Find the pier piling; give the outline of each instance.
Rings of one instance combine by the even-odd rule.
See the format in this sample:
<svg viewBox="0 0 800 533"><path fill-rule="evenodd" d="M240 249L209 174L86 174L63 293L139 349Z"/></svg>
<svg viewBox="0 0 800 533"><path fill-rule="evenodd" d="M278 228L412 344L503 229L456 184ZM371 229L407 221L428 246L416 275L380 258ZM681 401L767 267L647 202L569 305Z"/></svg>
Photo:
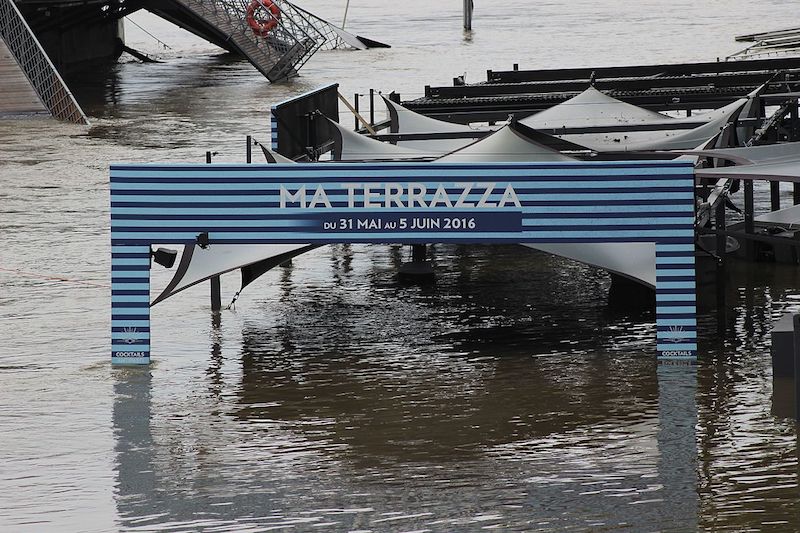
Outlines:
<svg viewBox="0 0 800 533"><path fill-rule="evenodd" d="M726 227L725 218L725 201L721 200L717 205L715 214L716 246L717 259L715 288L716 292L717 322L717 330L719 335L724 337L726 333L726 296L725 292L726 266L726 259L727 237L725 231Z"/></svg>
<svg viewBox="0 0 800 533"><path fill-rule="evenodd" d="M800 372L797 370L800 369L800 314L794 314L792 318L793 323L794 373L794 389L795 397L794 401L795 411L794 410L795 419L800 420Z"/></svg>
<svg viewBox="0 0 800 533"><path fill-rule="evenodd" d="M217 313L222 310L221 299L221 283L220 276L215 276L210 279L210 294L211 308L212 312ZM212 151L206 151L206 164L210 164L212 160ZM248 152L249 150L249 142L248 144Z"/></svg>

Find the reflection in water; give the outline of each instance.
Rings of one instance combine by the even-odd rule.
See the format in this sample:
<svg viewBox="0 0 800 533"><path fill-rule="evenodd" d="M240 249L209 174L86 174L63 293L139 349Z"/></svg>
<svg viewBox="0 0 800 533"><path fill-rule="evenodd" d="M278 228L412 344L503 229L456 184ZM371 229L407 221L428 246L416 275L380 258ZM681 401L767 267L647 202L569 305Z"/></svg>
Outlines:
<svg viewBox="0 0 800 533"><path fill-rule="evenodd" d="M126 528L168 527L180 530L203 527L238 530L245 526L315 525L337 531L366 528L376 531L423 529L445 531L491 526L512 530L617 527L639 530L666 518L676 525L696 524L697 497L694 488L694 373L690 367L659 368L652 357L651 324L635 333L637 319L610 316L584 297L608 284L583 266L557 284L547 279L559 275L550 257L513 246L467 247L436 246L437 284L420 288L396 283L397 247L364 246L336 247L306 260L309 269L284 268L275 273L277 298L265 301L274 323L250 317L243 322L238 365L232 371L223 338L215 326L205 378L180 399L141 377L119 373L114 421L118 439L119 511ZM525 282L508 283L521 262L532 265ZM562 294L557 311L550 310L551 295L541 297L542 286ZM614 342L620 331L629 331L628 347Z"/></svg>

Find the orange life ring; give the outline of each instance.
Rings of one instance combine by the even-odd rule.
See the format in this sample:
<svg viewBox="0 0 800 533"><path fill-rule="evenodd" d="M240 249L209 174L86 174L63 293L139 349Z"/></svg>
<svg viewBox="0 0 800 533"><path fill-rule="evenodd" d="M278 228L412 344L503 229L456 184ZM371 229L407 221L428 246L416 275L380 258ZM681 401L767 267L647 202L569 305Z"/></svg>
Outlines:
<svg viewBox="0 0 800 533"><path fill-rule="evenodd" d="M271 0L253 0L249 5L246 12L246 19L249 26L255 34L262 37L266 37L269 32L277 26L280 18L280 11L277 5ZM267 12L269 18L266 20L256 18L256 13L260 8L264 8Z"/></svg>

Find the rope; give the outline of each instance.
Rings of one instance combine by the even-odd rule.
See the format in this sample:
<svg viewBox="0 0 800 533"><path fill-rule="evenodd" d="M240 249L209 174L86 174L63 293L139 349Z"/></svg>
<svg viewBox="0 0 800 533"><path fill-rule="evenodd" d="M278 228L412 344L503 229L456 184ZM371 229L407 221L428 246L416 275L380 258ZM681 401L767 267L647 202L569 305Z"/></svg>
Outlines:
<svg viewBox="0 0 800 533"><path fill-rule="evenodd" d="M69 278L61 276L55 276L25 271L18 269L4 268L0 266L0 271L11 272L22 275L35 278L53 281L58 281L75 283L104 288L110 288L110 285L98 283L90 281Z"/></svg>
<svg viewBox="0 0 800 533"><path fill-rule="evenodd" d="M129 22L154 39L166 49L172 49L171 47L146 30L144 28L128 17L125 17L128 22Z"/></svg>

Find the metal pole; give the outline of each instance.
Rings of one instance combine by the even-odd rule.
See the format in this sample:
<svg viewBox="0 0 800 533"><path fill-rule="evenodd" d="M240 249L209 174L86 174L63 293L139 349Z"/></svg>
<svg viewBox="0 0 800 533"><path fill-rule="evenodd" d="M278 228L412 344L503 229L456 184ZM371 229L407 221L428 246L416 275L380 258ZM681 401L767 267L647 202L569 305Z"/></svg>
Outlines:
<svg viewBox="0 0 800 533"><path fill-rule="evenodd" d="M798 372L798 368L800 368L800 314L794 314L792 318L793 320L793 362L795 401L795 418L800 420L800 372Z"/></svg>
<svg viewBox="0 0 800 533"><path fill-rule="evenodd" d="M426 261L426 244L412 244L412 263L421 263Z"/></svg>
<svg viewBox="0 0 800 533"><path fill-rule="evenodd" d="M246 159L246 163L250 164L251 162L252 164L252 136L248 134L247 138Z"/></svg>
<svg viewBox="0 0 800 533"><path fill-rule="evenodd" d="M717 315L717 330L719 335L724 337L726 330L726 308L725 281L726 273L725 271L727 238L725 234L725 200L720 200L716 208L715 219L715 227L717 231L716 238L716 251L718 258L716 270L716 281L715 285L716 293Z"/></svg>
<svg viewBox="0 0 800 533"><path fill-rule="evenodd" d="M776 181L770 181L770 195L771 211L776 211L780 210L780 182Z"/></svg>
<svg viewBox="0 0 800 533"><path fill-rule="evenodd" d="M751 235L754 233L754 186L752 180L744 180L744 229L746 234ZM751 239L746 239L745 248L746 257L750 260L754 260L754 255L755 248L754 243Z"/></svg>
<svg viewBox="0 0 800 533"><path fill-rule="evenodd" d="M370 124L374 126L375 122L374 103L375 101L374 96L375 92L374 89L370 89Z"/></svg>
<svg viewBox="0 0 800 533"><path fill-rule="evenodd" d="M210 279L210 295L212 312L219 312L221 309L221 284L219 276L215 276ZM212 151L206 151L206 163L211 164L212 155Z"/></svg>
<svg viewBox="0 0 800 533"><path fill-rule="evenodd" d="M473 4L473 0L463 0L463 20L464 30L472 31L472 18Z"/></svg>
<svg viewBox="0 0 800 533"><path fill-rule="evenodd" d="M344 29L345 27L347 16L348 13L350 0L347 0L341 28Z"/></svg>
<svg viewBox="0 0 800 533"><path fill-rule="evenodd" d="M359 97L360 97L359 93L355 93L354 96L354 111L355 109L354 118L354 129L357 130L359 129L359 123L358 116L357 116L360 110L359 109Z"/></svg>

